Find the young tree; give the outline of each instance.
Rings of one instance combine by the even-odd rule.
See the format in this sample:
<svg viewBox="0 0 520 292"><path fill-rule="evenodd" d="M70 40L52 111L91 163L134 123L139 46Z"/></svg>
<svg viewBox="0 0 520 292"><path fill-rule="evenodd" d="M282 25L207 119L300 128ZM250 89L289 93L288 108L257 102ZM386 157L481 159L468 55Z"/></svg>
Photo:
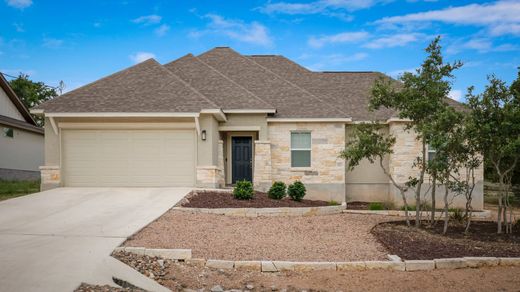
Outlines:
<svg viewBox="0 0 520 292"><path fill-rule="evenodd" d="M382 126L374 123L369 124L363 124L355 125L352 138L347 142L345 150L340 153L340 156L348 161L347 168L352 171L363 159L368 159L371 163L378 162L385 175L387 176L392 183L400 192L405 210L405 216L407 225L410 226L410 223L408 209L408 205L405 194L409 187L407 186L396 182L389 170L385 168L383 161L385 156L393 153L393 146L395 143L395 137L382 134L380 130Z"/></svg>
<svg viewBox="0 0 520 292"><path fill-rule="evenodd" d="M63 87L62 81L57 89L46 85L42 82L35 82L30 80L28 75L20 73L18 77L14 79L9 82L11 87L18 96L22 101L27 108L32 108L46 101L58 96L58 91L62 91ZM39 116L33 116L33 117L39 126L43 126L43 119Z"/></svg>
<svg viewBox="0 0 520 292"><path fill-rule="evenodd" d="M417 139L421 144L421 153L417 158L415 164L418 170L417 177L410 177L409 184L415 186L415 203L416 207L415 226L420 227L420 219L421 193L427 169L427 146L429 137L427 135L426 130L437 112L446 106L446 99L451 89L452 72L462 66L461 62L449 63L445 63L441 54L440 37L436 37L426 49L428 56L424 61L419 69L414 73L404 73L399 79L402 83L400 88L396 88L395 84L388 80L382 79L377 82L372 91L372 98L370 102L371 109L378 109L381 107L391 108L397 111L400 118L410 120L407 126L407 130L413 130L417 135Z"/></svg>
<svg viewBox="0 0 520 292"><path fill-rule="evenodd" d="M467 94L468 104L471 109L468 125L468 130L471 136L475 139L478 149L493 166L499 185L499 204L497 218L497 233L503 233L502 223L504 223L506 233L512 233L512 221L511 223L512 212L510 204L509 189L512 174L520 158L520 100L518 92L518 85L520 82L520 71L517 79L510 88L503 81L492 75L488 77L489 83L486 87L483 93L475 95L473 92L473 87L470 87ZM510 218L507 218L508 210Z"/></svg>

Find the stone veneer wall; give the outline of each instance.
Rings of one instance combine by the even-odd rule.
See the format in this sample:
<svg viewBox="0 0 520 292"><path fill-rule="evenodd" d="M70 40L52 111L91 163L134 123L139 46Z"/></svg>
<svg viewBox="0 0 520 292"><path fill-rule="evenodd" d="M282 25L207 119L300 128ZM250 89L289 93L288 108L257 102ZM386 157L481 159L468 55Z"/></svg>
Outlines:
<svg viewBox="0 0 520 292"><path fill-rule="evenodd" d="M221 140L218 141L217 160L217 166L198 166L196 169L196 187L213 188L220 188L225 186L224 163L224 142Z"/></svg>
<svg viewBox="0 0 520 292"><path fill-rule="evenodd" d="M41 166L40 169L41 176L41 180L40 185L41 191L43 191L59 187L61 186L61 174L60 167L58 166Z"/></svg>
<svg viewBox="0 0 520 292"><path fill-rule="evenodd" d="M414 131L405 131L406 123L402 122L391 122L389 125L389 133L396 138L396 143L394 147L394 151L389 158L389 171L398 183L403 183L407 181L410 176L416 176L419 170L413 166L416 157L420 156L422 150L421 142L417 140ZM474 189L473 196L472 205L475 210L483 210L483 178L484 180L483 166L481 165L475 173L477 184ZM402 200L399 191L392 185L390 185L389 200L398 206L402 206ZM464 208L466 199L462 196L457 196L452 193L449 198L452 202L451 207ZM437 208L443 208L444 186L438 186L436 193L436 202ZM407 199L409 204L415 205L415 195L412 189L407 192ZM423 197L430 187L429 178L427 174L425 178L425 183L422 188ZM427 201L431 201L431 195L427 194L424 199Z"/></svg>
<svg viewBox="0 0 520 292"><path fill-rule="evenodd" d="M255 145L254 150L254 163L253 178L255 190L264 191L264 192L268 190L272 183L272 166L271 161L272 157L271 152L271 141L260 141L256 140L258 141L254 141Z"/></svg>
<svg viewBox="0 0 520 292"><path fill-rule="evenodd" d="M345 161L337 156L345 148L345 127L344 123L297 123L269 123L269 139L271 142L271 181L282 181L288 184L298 180L302 181L306 185L307 191L306 199L333 200L340 202L345 202ZM307 168L291 168L291 131L302 131L300 130L310 131L312 140L311 157L311 167Z"/></svg>

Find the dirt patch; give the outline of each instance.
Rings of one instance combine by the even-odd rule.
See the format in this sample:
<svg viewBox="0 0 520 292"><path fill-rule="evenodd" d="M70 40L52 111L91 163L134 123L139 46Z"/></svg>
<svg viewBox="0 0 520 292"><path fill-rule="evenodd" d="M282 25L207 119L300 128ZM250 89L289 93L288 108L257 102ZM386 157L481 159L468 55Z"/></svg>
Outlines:
<svg viewBox="0 0 520 292"><path fill-rule="evenodd" d="M235 199L231 193L227 192L203 191L194 191L188 195L186 199L180 204L182 207L199 208L265 208L288 207L307 207L330 206L329 202L314 200L310 200L294 201L286 198L279 200L270 199L266 193L260 192L255 192L254 198L250 200L241 200Z"/></svg>
<svg viewBox="0 0 520 292"><path fill-rule="evenodd" d="M224 290L235 289L257 291L274 291L286 289L288 291L427 291L449 291L453 290L462 291L517 291L520 286L520 280L517 276L520 272L520 267L501 267L476 269L442 270L406 272L374 270L370 271L351 271L347 272L335 271L297 272L269 273L217 270L165 260L158 264L158 259L124 253L116 253L115 257L144 274L150 277L150 273L154 274L153 279L174 291L180 291L184 289L203 289L207 291L217 285L221 286ZM163 276L154 276L159 273Z"/></svg>
<svg viewBox="0 0 520 292"><path fill-rule="evenodd" d="M125 242L125 246L157 248L191 248L194 258L238 260L260 260L265 259L299 261L332 261L377 260L386 259L387 251L370 232L373 226L389 218L373 215L343 214L297 217L259 217L255 218L226 216L211 214L193 214L180 211L170 210Z"/></svg>
<svg viewBox="0 0 520 292"><path fill-rule="evenodd" d="M464 227L457 224L451 224L448 229L448 235L442 236L442 225L440 222L433 228L425 226L420 229L406 227L405 221L383 223L376 226L371 233L375 235L380 242L388 249L391 254L395 254L404 259L429 259L471 256L510 257L520 257L520 238L519 234L509 235L496 235L496 223L489 221L472 221L471 233L467 235L463 234Z"/></svg>

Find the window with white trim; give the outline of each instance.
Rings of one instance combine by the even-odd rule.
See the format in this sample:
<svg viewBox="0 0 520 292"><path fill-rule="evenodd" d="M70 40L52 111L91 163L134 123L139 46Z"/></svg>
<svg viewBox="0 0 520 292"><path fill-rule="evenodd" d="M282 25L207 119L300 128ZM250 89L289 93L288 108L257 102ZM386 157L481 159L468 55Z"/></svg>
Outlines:
<svg viewBox="0 0 520 292"><path fill-rule="evenodd" d="M311 132L294 131L296 132L291 132L291 167L311 167Z"/></svg>
<svg viewBox="0 0 520 292"><path fill-rule="evenodd" d="M428 150L427 153L427 157L428 161L430 161L434 159L436 154L436 150L431 146L429 145L427 146Z"/></svg>

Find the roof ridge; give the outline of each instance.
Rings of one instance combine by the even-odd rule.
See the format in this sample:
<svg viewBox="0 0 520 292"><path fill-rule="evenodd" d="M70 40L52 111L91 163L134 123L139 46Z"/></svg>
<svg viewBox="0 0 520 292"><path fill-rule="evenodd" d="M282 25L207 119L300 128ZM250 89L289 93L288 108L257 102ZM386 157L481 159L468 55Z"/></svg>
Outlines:
<svg viewBox="0 0 520 292"><path fill-rule="evenodd" d="M306 71L307 72L314 72L312 71L298 63L287 57L283 55L245 55L251 58L260 57L277 57L282 58L289 62Z"/></svg>
<svg viewBox="0 0 520 292"><path fill-rule="evenodd" d="M307 90L288 80L270 70L251 59L246 57L239 54L242 57L250 62L254 63L255 64L264 70L269 72L273 74L277 77L286 82L308 94L312 97L321 102L328 105L328 106L334 110L347 116L349 116L348 114L329 103L321 99Z"/></svg>
<svg viewBox="0 0 520 292"><path fill-rule="evenodd" d="M166 73L170 74L175 78L180 81L191 90L199 95L211 104L220 109L221 107L211 100L206 96L200 92L188 83L178 76L171 71L166 68L155 60L154 60L162 69L162 70L168 72Z"/></svg>
<svg viewBox="0 0 520 292"><path fill-rule="evenodd" d="M233 80L218 70L212 66L206 63L196 56L194 56L195 59L204 65L218 73L221 76L232 83L239 87L243 89L254 97L258 100L271 107L275 109L275 107L263 99L259 97L255 94L243 86L237 83Z"/></svg>
<svg viewBox="0 0 520 292"><path fill-rule="evenodd" d="M187 57L193 57L195 56L191 53L187 53L189 54L186 54L178 58L163 65L161 66L167 66L172 65L181 60Z"/></svg>

